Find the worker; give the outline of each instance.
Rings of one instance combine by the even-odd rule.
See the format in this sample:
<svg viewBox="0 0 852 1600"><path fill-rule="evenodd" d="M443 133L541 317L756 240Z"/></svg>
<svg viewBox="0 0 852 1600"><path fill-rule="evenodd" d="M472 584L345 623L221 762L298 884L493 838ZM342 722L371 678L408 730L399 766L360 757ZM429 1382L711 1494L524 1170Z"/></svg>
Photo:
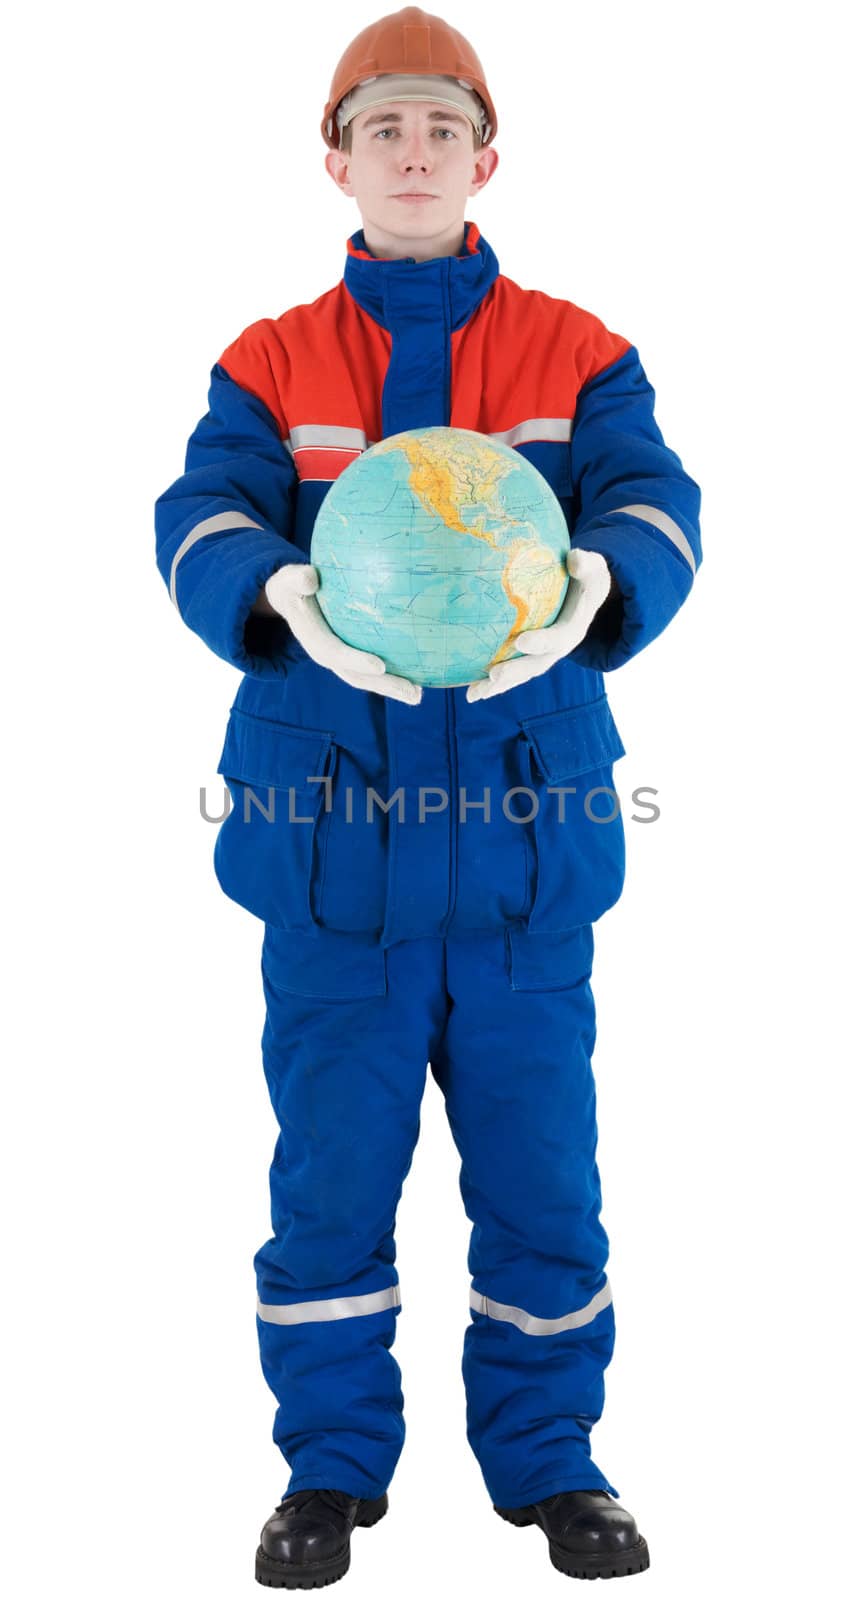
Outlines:
<svg viewBox="0 0 852 1600"><path fill-rule="evenodd" d="M632 342L568 299L521 287L501 272L494 250L465 210L495 174L497 116L480 59L466 38L441 18L410 5L363 28L337 62L321 124L327 174L357 206L363 225L348 238L342 279L310 302L252 322L224 348L210 375L208 410L189 437L184 472L156 501L157 562L180 618L241 675L219 764L232 805L217 834L213 863L223 890L262 922L263 1067L280 1130L270 1173L272 1234L254 1256L261 1368L277 1401L273 1436L291 1470L282 1499L262 1529L254 1573L264 1586L315 1587L349 1570L351 1530L379 1521L404 1441L402 1375L391 1351L402 1300L394 1235L396 1209L416 1143L428 1067L441 1091L461 1161L460 1188L470 1224L470 1297L462 1360L468 1436L495 1511L514 1525L540 1525L558 1570L577 1577L629 1575L648 1567L648 1545L591 1449L616 1330L598 1171L594 1076L593 924L620 896L625 875L624 830L612 767L625 750L609 707L604 679L659 636L689 594L700 562L699 491L654 421L654 393ZM328 488L376 441L431 426L465 429L512 447L542 475L561 504L570 538L564 605L552 623L516 635L517 652L465 687L424 687L335 635L317 603L320 575L310 559L312 528ZM567 202L562 161L551 205L537 220L536 245L551 274ZM292 253L312 249L309 217L292 217Z"/></svg>

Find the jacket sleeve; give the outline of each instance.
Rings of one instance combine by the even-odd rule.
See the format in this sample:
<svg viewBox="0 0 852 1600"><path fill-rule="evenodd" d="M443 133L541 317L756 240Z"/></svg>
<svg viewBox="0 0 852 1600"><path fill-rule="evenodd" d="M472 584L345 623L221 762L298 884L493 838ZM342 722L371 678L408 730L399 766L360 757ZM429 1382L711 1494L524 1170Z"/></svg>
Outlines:
<svg viewBox="0 0 852 1600"><path fill-rule="evenodd" d="M615 578L617 589L597 614L586 637L571 653L571 659L584 666L606 672L624 664L662 632L686 598L702 558L699 527L700 489L684 470L679 457L665 443L653 415L655 393L642 368L635 347L631 346L616 360L591 376L579 390L571 439L572 477L571 545L603 554Z"/></svg>
<svg viewBox="0 0 852 1600"><path fill-rule="evenodd" d="M283 442L279 425L263 401L232 378L220 361L211 370L207 414L200 420L187 443L184 473L155 501L157 564L181 618L221 657L250 676L272 676L286 671L282 649L291 632L283 619L248 615L260 591L273 572L288 562L305 562L310 558L290 540L297 476L292 456Z"/></svg>

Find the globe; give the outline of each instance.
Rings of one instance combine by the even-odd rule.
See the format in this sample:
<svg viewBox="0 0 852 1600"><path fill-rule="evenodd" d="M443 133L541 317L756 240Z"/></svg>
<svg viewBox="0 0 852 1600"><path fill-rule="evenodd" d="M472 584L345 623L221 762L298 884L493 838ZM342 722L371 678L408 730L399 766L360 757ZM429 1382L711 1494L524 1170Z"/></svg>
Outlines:
<svg viewBox="0 0 852 1600"><path fill-rule="evenodd" d="M388 670L424 686L455 688L487 676L490 666L520 654L513 643L522 631L548 625L559 612L569 582L565 558L571 545L561 504L540 472L518 451L477 431L435 425L392 435L371 446L341 472L326 494L313 525L310 558L320 575L316 599L332 630L348 644L381 656Z"/></svg>

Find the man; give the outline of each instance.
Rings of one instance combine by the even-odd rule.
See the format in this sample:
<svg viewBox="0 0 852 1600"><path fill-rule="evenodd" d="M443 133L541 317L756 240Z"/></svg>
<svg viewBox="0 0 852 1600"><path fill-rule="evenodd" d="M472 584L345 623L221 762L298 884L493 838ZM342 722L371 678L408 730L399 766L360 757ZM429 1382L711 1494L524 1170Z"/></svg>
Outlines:
<svg viewBox="0 0 852 1600"><path fill-rule="evenodd" d="M461 1190L472 1227L470 1320L463 1351L468 1436L496 1510L514 1524L540 1523L558 1570L580 1577L623 1575L648 1567L647 1543L590 1452L589 1431L601 1414L615 1328L596 1154L592 924L620 895L625 837L611 775L622 748L602 679L659 634L688 595L700 560L699 491L653 421L653 393L632 344L575 304L514 285L464 208L496 172L496 115L480 62L466 39L439 18L409 6L361 31L338 63L322 122L330 176L357 204L364 226L349 238L343 281L311 303L249 325L212 368L209 409L189 440L185 472L157 502L158 563L183 620L242 673L219 766L235 802L216 839L215 868L224 891L263 920L264 1069L281 1130L271 1170L273 1235L256 1254L260 1361L278 1403L273 1436L293 1469L284 1497L263 1528L255 1572L261 1584L310 1588L347 1572L351 1529L379 1521L404 1437L399 1367L390 1352L401 1302L393 1239L396 1208L416 1141L427 1065L442 1091L461 1160ZM561 501L572 536L566 604L552 626L517 636L519 652L467 688L424 690L334 636L317 605L318 572L309 562L312 525L330 483L374 441L431 424L470 429L510 444L537 467ZM367 791L402 801L366 816Z"/></svg>

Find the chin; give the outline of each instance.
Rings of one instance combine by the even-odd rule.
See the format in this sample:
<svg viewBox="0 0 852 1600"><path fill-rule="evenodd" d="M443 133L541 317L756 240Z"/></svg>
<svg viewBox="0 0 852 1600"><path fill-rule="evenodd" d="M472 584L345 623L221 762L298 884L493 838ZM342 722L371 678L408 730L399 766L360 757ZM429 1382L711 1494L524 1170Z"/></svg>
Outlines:
<svg viewBox="0 0 852 1600"><path fill-rule="evenodd" d="M416 224L424 224L432 231L437 232L445 225L445 221L439 208L433 204L426 204L419 206L394 205L393 209L397 226L401 223L406 230Z"/></svg>

